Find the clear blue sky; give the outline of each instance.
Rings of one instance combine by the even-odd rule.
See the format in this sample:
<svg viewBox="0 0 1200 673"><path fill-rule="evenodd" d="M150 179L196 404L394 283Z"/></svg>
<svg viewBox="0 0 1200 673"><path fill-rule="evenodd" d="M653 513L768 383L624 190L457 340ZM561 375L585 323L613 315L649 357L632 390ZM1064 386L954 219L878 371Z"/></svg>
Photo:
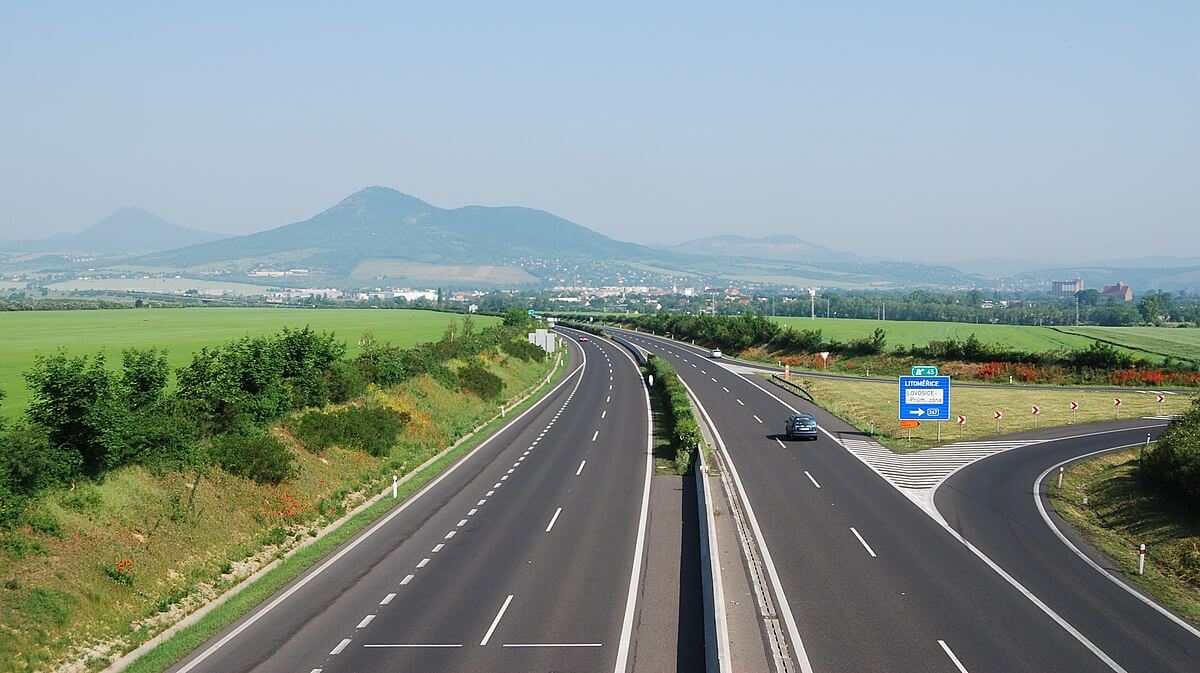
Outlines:
<svg viewBox="0 0 1200 673"><path fill-rule="evenodd" d="M1200 253L1200 3L1194 2L703 3L533 3L286 3L249 9L245 3L3 3L0 14L0 237L40 237L56 230L79 230L120 206L138 204L184 226L243 233L306 218L365 185L386 184L439 205L516 204L542 208L615 237L640 242L672 242L715 233L791 234L865 254L917 258L928 251L952 259L1006 255L1052 259Z"/></svg>

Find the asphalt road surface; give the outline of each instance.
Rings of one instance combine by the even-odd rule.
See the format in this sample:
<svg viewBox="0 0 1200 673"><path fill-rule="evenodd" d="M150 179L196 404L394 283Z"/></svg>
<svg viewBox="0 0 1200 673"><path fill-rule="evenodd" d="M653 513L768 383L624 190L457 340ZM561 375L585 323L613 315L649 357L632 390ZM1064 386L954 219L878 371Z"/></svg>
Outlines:
<svg viewBox="0 0 1200 673"><path fill-rule="evenodd" d="M170 670L178 672L228 673L254 671L268 673L438 671L626 671L643 559L650 460L648 397L636 366L618 346L598 338L582 344L567 342L574 351L573 370L556 390L435 482Z"/></svg>
<svg viewBox="0 0 1200 673"><path fill-rule="evenodd" d="M823 410L762 381L745 378L708 359L700 349L625 331L622 336L669 360L694 392L719 434L733 474L748 501L791 648L791 670L996 672L1200 670L1194 650L1181 650L1187 638L1167 639L1158 625L1117 635L1121 625L1112 607L1109 620L1085 616L1097 611L1087 600L1103 602L1102 596L1072 601L1067 589L1052 595L1042 583L1025 584L1005 568L1029 544L1072 554L1048 529L1036 540L1007 539L995 529L1016 525L1003 519L978 521L1000 548L993 549L974 526L967 526L968 537L981 539L981 546L974 549L869 464L832 439L862 441L861 433ZM780 437L786 416L793 408L813 414L829 434L807 442L786 442ZM1143 659L1115 643L1147 638L1144 648L1175 647L1171 655ZM1015 498L1032 507L1032 477L1026 472L1015 478L1021 484ZM974 503L976 517L984 517L996 496L987 494ZM1079 590L1093 591L1109 580L1091 578ZM1095 571L1064 566L1059 577ZM1006 453L977 463L979 469L1008 457Z"/></svg>

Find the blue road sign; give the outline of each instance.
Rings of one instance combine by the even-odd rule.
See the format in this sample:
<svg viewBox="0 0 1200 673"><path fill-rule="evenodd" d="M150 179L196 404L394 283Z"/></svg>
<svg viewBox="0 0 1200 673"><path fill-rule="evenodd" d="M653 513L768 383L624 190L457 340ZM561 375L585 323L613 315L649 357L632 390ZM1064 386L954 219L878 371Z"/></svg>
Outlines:
<svg viewBox="0 0 1200 673"><path fill-rule="evenodd" d="M899 420L945 421L950 419L950 405L951 393L950 376L899 376Z"/></svg>

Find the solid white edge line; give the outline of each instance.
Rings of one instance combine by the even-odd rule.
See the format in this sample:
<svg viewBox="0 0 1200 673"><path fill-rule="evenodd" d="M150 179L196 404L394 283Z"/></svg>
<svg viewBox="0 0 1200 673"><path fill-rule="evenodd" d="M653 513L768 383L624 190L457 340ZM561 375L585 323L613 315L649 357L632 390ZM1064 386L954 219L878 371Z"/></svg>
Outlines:
<svg viewBox="0 0 1200 673"><path fill-rule="evenodd" d="M872 558L877 558L876 554L862 536L856 529L854 526L850 526L850 530L866 550Z"/></svg>
<svg viewBox="0 0 1200 673"><path fill-rule="evenodd" d="M503 434L527 415L543 406L564 385L583 371L587 364L586 353L583 353L583 361L540 399L482 441L478 445L432 480L427 485L379 520L365 532L355 538L309 573L304 575L289 588L265 606L261 607L222 638L178 669L177 673L187 673L243 632L276 607L282 603L384 526L448 477L496 438Z"/></svg>
<svg viewBox="0 0 1200 673"><path fill-rule="evenodd" d="M1070 541L1052 521L1044 505L1041 487L1048 475L1062 466L1100 454L1143 445L1143 441L1132 444L1104 449L1085 454L1057 463L1046 470L1035 480L1033 493L1037 508L1043 520L1059 539L1064 544L1077 556L1094 569L1142 602L1155 610L1194 636L1200 638L1200 630L1193 626L1128 584L1120 577L1102 567Z"/></svg>
<svg viewBox="0 0 1200 673"><path fill-rule="evenodd" d="M963 665L951 649L944 640L939 639L937 642L954 664L960 673L969 673Z"/></svg>
<svg viewBox="0 0 1200 673"><path fill-rule="evenodd" d="M647 421L647 431L646 458L641 508L629 586L627 594L625 611L614 669L614 673L626 673L627 669L643 561L645 554L645 542L647 530L650 489L653 472L653 454L654 450L653 419L650 403L649 390L641 376L640 369L630 353L623 347L616 346L633 367L639 379L642 383Z"/></svg>
<svg viewBox="0 0 1200 673"><path fill-rule="evenodd" d="M686 382L680 376L680 381L693 397L698 408L712 432L724 459L744 507L762 557L774 594L779 605L777 612L781 613L793 644L793 650L802 673L813 673L813 669L802 641L779 577L747 494L721 435L704 406L694 394Z"/></svg>
<svg viewBox="0 0 1200 673"><path fill-rule="evenodd" d="M513 595L507 595L507 596L490 626L479 645L485 647L488 643L513 598Z"/></svg>
<svg viewBox="0 0 1200 673"><path fill-rule="evenodd" d="M1127 671L1019 582L949 525L932 504L926 509L909 500L976 556L980 560L1079 642L1116 673L1127 673ZM798 412L794 407L753 381L751 377L742 375L743 378L786 407ZM846 451L895 489L894 484L857 454ZM820 430L841 446L841 442L824 428L819 426ZM936 486L931 493L931 500L935 494ZM1087 434L1105 434L1110 431Z"/></svg>
<svg viewBox="0 0 1200 673"><path fill-rule="evenodd" d="M708 469L703 450L697 455L698 465L695 476L699 484L699 492L703 497L703 515L707 535L701 538L701 550L702 556L707 552L708 564L702 564L702 577L707 574L708 583L711 587L711 598L713 609L713 618L711 623L714 639L716 670L709 673L731 673L733 669L729 641L728 621L720 562L720 554L712 495L708 477ZM712 658L706 653L706 666L712 667ZM707 632L710 626L706 618L706 648L708 645Z"/></svg>
<svg viewBox="0 0 1200 673"><path fill-rule="evenodd" d="M562 511L562 507L557 508L545 530L545 532L550 533L554 525Z"/></svg>

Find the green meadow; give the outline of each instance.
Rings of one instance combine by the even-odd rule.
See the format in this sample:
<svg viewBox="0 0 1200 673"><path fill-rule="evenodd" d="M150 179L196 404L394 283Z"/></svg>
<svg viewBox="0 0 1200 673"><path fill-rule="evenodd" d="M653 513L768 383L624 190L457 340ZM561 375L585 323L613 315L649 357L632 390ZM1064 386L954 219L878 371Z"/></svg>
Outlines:
<svg viewBox="0 0 1200 673"><path fill-rule="evenodd" d="M370 330L378 340L405 346L438 339L449 322L463 317L441 312L399 309L330 309L197 307L193 308L0 312L0 387L7 395L0 407L0 416L14 417L23 411L30 397L22 374L32 366L36 353L49 354L62 347L73 355L105 352L112 367L119 365L121 350L130 347L167 349L169 362L175 367L190 362L192 353L206 346L214 346L239 337L276 332L285 327L311 326L315 330L332 332L348 343L350 353L357 352L360 335ZM500 322L498 317L472 316L480 328Z"/></svg>
<svg viewBox="0 0 1200 673"><path fill-rule="evenodd" d="M799 330L820 329L825 338L844 342L870 335L877 328L885 329L888 349L901 345L923 345L933 340L944 340L952 338L963 340L974 334L983 342L1000 344L1013 349L1029 352L1039 352L1060 349L1084 348L1090 345L1093 339L1080 334L1069 334L1048 327L950 322L902 321L884 321L863 319L776 317L776 321Z"/></svg>

